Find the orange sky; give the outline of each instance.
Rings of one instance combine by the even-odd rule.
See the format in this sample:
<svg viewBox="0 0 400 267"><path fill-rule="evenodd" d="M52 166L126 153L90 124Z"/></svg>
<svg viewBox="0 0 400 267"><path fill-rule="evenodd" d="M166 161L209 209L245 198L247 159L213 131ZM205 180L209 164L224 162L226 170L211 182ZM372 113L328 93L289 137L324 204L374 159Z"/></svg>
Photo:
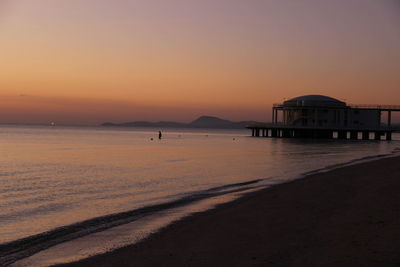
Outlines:
<svg viewBox="0 0 400 267"><path fill-rule="evenodd" d="M56 0L0 0L0 123L47 123L51 121L68 124L97 124L105 121L162 120L189 121L200 115L214 115L233 120L269 120L271 104L293 96L308 94L325 94L353 103L400 104L400 3L396 0L342 0L338 1L302 0L297 1L225 0L184 1L180 0L119 0Z"/></svg>

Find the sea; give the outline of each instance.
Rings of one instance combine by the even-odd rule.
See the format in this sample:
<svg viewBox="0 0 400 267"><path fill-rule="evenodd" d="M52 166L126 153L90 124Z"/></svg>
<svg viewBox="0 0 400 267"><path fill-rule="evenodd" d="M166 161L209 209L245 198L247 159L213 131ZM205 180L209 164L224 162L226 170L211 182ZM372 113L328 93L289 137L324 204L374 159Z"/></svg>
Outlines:
<svg viewBox="0 0 400 267"><path fill-rule="evenodd" d="M318 140L251 137L249 130L169 129L101 127L28 126L2 125L0 129L0 266L47 266L74 261L136 243L172 223L187 216L210 209L257 190L303 177L308 174L327 171L339 167L396 155L400 150L400 134L395 134L392 141L330 140ZM158 139L158 130L163 131L163 139Z"/></svg>

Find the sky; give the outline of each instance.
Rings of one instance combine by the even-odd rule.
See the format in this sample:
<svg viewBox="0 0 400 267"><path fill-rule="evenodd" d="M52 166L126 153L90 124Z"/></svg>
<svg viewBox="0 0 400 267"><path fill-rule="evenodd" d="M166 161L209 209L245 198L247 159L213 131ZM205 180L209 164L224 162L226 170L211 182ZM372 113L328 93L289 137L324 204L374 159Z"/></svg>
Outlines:
<svg viewBox="0 0 400 267"><path fill-rule="evenodd" d="M247 120L270 121L271 105L292 97L308 94L328 95L350 103L367 104L400 104L400 0L161 0L0 0L0 123L50 123L95 125L106 121L121 122L140 120L158 121L163 120L188 122L201 115L212 115L236 121Z"/></svg>

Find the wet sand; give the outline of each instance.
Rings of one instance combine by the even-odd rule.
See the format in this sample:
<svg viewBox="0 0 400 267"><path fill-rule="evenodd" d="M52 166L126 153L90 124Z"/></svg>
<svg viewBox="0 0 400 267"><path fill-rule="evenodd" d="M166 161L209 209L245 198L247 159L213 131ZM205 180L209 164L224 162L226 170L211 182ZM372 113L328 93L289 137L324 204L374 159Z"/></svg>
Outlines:
<svg viewBox="0 0 400 267"><path fill-rule="evenodd" d="M169 226L140 243L67 265L70 266L400 266L400 157L396 157L350 166L319 174L312 175L302 179L272 187L246 196L238 200L221 206L215 209L188 217Z"/></svg>

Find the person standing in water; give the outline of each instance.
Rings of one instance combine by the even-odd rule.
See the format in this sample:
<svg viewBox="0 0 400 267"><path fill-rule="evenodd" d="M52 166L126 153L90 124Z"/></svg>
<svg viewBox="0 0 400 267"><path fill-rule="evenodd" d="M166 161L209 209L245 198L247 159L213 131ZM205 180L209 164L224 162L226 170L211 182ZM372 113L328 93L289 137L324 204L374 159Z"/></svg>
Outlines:
<svg viewBox="0 0 400 267"><path fill-rule="evenodd" d="M162 139L162 133L163 132L159 131L159 137L157 138Z"/></svg>

